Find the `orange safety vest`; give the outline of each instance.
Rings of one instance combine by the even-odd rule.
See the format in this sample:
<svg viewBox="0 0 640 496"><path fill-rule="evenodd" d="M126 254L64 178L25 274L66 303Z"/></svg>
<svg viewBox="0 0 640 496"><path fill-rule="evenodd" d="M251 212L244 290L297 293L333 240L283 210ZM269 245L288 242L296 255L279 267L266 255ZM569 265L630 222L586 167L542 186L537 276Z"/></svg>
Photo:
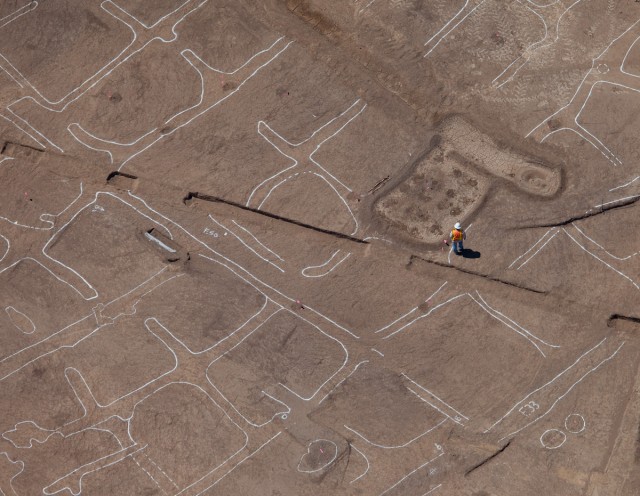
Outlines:
<svg viewBox="0 0 640 496"><path fill-rule="evenodd" d="M451 240L455 242L462 241L464 236L463 232L464 231L455 229L451 231Z"/></svg>

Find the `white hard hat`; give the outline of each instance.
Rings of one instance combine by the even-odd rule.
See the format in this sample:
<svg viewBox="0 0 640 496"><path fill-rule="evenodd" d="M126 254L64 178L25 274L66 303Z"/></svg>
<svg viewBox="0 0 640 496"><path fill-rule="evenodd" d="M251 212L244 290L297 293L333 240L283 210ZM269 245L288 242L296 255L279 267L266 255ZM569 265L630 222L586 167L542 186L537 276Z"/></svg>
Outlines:
<svg viewBox="0 0 640 496"><path fill-rule="evenodd" d="M454 228L459 230L460 228L461 230L461 226L460 222L456 222L454 226Z"/></svg>

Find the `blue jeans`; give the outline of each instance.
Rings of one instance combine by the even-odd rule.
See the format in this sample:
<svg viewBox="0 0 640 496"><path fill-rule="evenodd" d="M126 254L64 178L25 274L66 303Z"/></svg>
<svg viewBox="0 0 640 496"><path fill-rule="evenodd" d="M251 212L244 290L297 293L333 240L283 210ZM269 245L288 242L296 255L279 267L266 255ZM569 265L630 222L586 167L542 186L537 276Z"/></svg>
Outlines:
<svg viewBox="0 0 640 496"><path fill-rule="evenodd" d="M455 254L460 254L464 251L463 242L462 240L460 241L453 241L452 244L452 248Z"/></svg>

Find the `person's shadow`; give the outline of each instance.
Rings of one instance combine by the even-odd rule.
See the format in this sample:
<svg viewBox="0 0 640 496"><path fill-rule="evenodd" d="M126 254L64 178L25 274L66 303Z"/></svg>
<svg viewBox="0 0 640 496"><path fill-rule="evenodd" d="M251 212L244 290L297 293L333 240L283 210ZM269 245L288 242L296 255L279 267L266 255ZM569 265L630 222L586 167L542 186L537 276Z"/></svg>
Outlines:
<svg viewBox="0 0 640 496"><path fill-rule="evenodd" d="M481 257L481 253L470 249L464 248L462 251L462 257L465 258L472 259L476 259Z"/></svg>

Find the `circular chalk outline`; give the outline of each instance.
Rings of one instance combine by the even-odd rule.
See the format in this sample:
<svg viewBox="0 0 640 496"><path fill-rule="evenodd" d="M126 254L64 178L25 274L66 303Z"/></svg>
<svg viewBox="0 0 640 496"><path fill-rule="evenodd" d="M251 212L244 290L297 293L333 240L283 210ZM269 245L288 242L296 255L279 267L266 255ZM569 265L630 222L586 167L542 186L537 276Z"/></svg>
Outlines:
<svg viewBox="0 0 640 496"><path fill-rule="evenodd" d="M553 428L555 429L549 429L544 432L543 433L540 437L540 442L543 447L550 450L554 450L559 448L566 442L567 438L566 434L561 430L557 429ZM562 434L563 438L561 442L556 446L548 446L543 440L544 436L551 432L556 432Z"/></svg>
<svg viewBox="0 0 640 496"><path fill-rule="evenodd" d="M332 463L337 459L338 451L338 447L336 443L330 440L326 439L317 439L310 442L307 447L307 451L301 458L297 466L297 470L302 473L314 473L322 470L328 466ZM324 465L319 468L312 470L301 470L300 466L303 460L310 452L312 445L321 441L327 442L333 444L335 449L335 453L332 459Z"/></svg>
<svg viewBox="0 0 640 496"><path fill-rule="evenodd" d="M605 63L600 63L596 68L597 71L601 74L605 74L609 72L610 70L609 66Z"/></svg>
<svg viewBox="0 0 640 496"><path fill-rule="evenodd" d="M564 425L566 430L570 433L574 434L578 434L582 432L586 429L586 421L582 415L577 413L573 413L569 415L565 418L565 420ZM567 425L567 421L574 416L576 416L581 418L583 425L581 429L576 431L571 430Z"/></svg>
<svg viewBox="0 0 640 496"><path fill-rule="evenodd" d="M283 413L280 417L282 420L286 420L288 417L287 413Z"/></svg>

